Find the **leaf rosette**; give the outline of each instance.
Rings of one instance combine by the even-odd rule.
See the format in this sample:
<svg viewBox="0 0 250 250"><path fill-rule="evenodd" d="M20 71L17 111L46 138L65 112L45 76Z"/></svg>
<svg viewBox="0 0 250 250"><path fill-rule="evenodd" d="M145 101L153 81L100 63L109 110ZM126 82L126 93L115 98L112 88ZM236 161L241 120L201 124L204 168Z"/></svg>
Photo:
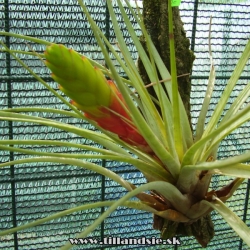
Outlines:
<svg viewBox="0 0 250 250"><path fill-rule="evenodd" d="M228 111L223 113L228 99L242 72L250 55L250 41L247 45L209 121L205 127L205 120L215 81L215 70L212 62L206 95L195 130L197 134L192 134L187 114L178 92L173 35L170 39L171 61L171 76L147 33L140 12L136 13L126 0L127 6L143 32L148 53L143 48L121 2L117 1L122 16L151 82L156 93L157 100L153 100L147 91L127 47L120 29L111 1L106 1L122 56L121 58L92 19L85 5L79 0L78 2L86 15L90 25L103 54L109 70L63 45L54 44L41 40L11 33L1 32L2 35L14 36L41 43L47 46L45 53L39 56L46 58L45 64L52 72L52 77L60 86L60 90L72 100L71 104L49 86L23 63L11 50L4 46L5 51L9 52L25 68L61 100L75 112L49 109L47 111L88 120L98 127L103 133L94 132L40 117L17 114L18 112L45 111L45 109L25 108L11 109L0 111L0 120L31 122L54 127L85 137L101 144L105 149L79 144L67 143L67 147L76 147L100 154L79 154L75 155L38 152L17 147L21 144L63 144L58 141L33 141L3 140L0 149L33 155L37 154L43 157L12 161L0 164L1 167L32 162L54 162L87 168L112 179L128 190L128 194L114 202L98 203L98 206L111 206L95 222L77 236L85 237L90 233L112 212L119 206L126 206L154 213L154 228L160 230L163 239L179 234L195 236L202 246L206 246L213 236L210 213L214 209L220 213L246 243L250 246L249 236L250 230L224 203L246 178L250 178L250 166L244 163L250 160L249 151L227 159L217 160L218 145L228 135L250 119L250 106L244 104L250 95L250 83L246 86L232 104ZM132 164L142 172L149 183L136 187L113 172L94 164L79 159L94 158L109 159ZM31 227L82 209L96 208L96 203L60 213L27 225L4 231L2 235ZM208 190L213 173L237 177L233 181L218 190ZM112 53L128 77L126 80L119 76L108 53ZM169 16L170 34L173 30L171 6L169 0ZM137 203L128 201L134 195L141 201ZM135 89L138 95L131 95L131 87ZM155 102L161 111L161 116L155 107ZM113 80L107 80L103 71ZM69 243L62 249L70 249ZM84 112L84 117L80 111ZM150 194L146 193L150 189Z"/></svg>

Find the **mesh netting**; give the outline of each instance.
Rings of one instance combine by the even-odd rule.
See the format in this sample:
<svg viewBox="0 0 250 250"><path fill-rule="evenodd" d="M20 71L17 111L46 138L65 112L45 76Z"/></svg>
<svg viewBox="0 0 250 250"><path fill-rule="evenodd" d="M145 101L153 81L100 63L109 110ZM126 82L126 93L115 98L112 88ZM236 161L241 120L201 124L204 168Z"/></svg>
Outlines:
<svg viewBox="0 0 250 250"><path fill-rule="evenodd" d="M127 192L112 181L90 171L72 166L52 163L31 163L29 164L12 166L0 170L0 225L1 230L24 224L62 210L96 201L117 199ZM211 1L198 1L190 0L181 2L181 15L196 58L192 73L192 124L196 124L199 113L205 93L210 66L208 51L208 40L209 18L213 15L212 38L212 47L217 75L217 80L209 111L210 116L249 37L250 31L250 2L230 4L211 4ZM105 63L84 15L75 0L64 0L59 2L54 0L13 0L5 1L1 0L0 5L0 21L2 30L36 37L57 43L62 43L96 60L101 64ZM0 53L0 108L15 107L41 107L67 109L56 97L38 82L12 58L8 54ZM12 235L0 237L0 248L21 250L32 249L55 249L89 225L105 210L99 208L74 214ZM101 238L105 236L120 237L159 237L159 232L152 230L152 214L141 212L130 209L119 208L92 233L94 237ZM0 121L0 133L2 139L45 139L67 141L95 146L94 142L55 128L20 122L6 122ZM212 213L215 225L216 234L208 249L248 249L245 244L221 218L218 214ZM223 140L219 149L219 157L233 156L250 149L249 128L249 122ZM116 42L106 6L105 1L95 0L88 0L88 8L94 19L112 44L116 47ZM240 218L250 227L249 196L250 181L245 181L234 197L227 203ZM91 162L101 165L117 173L127 180L137 185L145 183L145 179L133 166L119 163L113 161L91 160ZM49 72L43 65L39 59L26 55L20 55L21 59L53 87L59 89L49 76ZM5 39L5 43L15 50L30 50L31 48L39 53L44 51L44 46L9 37ZM51 113L44 113L34 112L35 115L94 130L93 127L75 118L56 115ZM155 246L105 246L83 245L73 249L156 249ZM238 94L249 81L249 74L250 66L248 63L228 104L228 108ZM167 246L167 249L201 249L194 238L180 237L182 245L177 247ZM137 54L122 18L118 15L119 23L123 26L122 30L129 49L136 61ZM22 159L28 156L21 153L10 153L6 151L0 151L0 161L4 162L15 159ZM43 146L39 145L34 148L42 151L65 153L69 151L67 147ZM223 177L215 177L212 183L212 188L218 188L223 186L229 178ZM79 153L79 150L72 148L71 153ZM157 246L157 249L166 249L166 246ZM117 67L118 73L123 74L122 70ZM135 26L140 36L140 30Z"/></svg>

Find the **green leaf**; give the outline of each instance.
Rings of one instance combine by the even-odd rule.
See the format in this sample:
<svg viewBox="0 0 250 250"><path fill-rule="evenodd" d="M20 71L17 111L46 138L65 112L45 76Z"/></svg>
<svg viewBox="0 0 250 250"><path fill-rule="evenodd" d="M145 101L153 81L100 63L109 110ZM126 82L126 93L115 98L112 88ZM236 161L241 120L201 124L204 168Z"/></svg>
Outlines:
<svg viewBox="0 0 250 250"><path fill-rule="evenodd" d="M249 97L250 95L250 84L249 82L245 88L243 88L243 89L231 105L229 109L224 116L218 126L218 127L222 125L229 120L241 109L243 105ZM206 157L211 150L211 155L214 155L215 157L213 158L216 158L216 155L217 153L220 142L219 142L218 141L217 146L213 139L210 144L210 150L208 149L205 156ZM212 146L212 150L211 148Z"/></svg>
<svg viewBox="0 0 250 250"><path fill-rule="evenodd" d="M51 92L60 100L69 107L82 117L84 120L84 118L83 114L79 111L64 98L60 95L52 88L40 77L35 73L21 60L0 40L0 43L3 45L7 52L9 52L24 68L33 76L40 82ZM26 36L16 35L17 37L24 37L26 40ZM16 34L11 33L10 34L14 35ZM47 43L50 44L52 43ZM1 31L0 33L1 35Z"/></svg>
<svg viewBox="0 0 250 250"><path fill-rule="evenodd" d="M215 108L211 118L202 136L202 139L207 137L211 135L215 130L215 129L220 130L216 127L218 127L218 123L222 113L235 85L236 85L237 82L250 56L250 40L249 40L231 76L217 105ZM208 145L207 142L205 143L200 144L199 148L196 148L196 156L194 161L204 158L204 152L207 148ZM186 156L190 154L188 152L184 157L186 162ZM218 140L219 141L218 137L214 137ZM210 153L213 149L210 148ZM222 140L222 137L220 137L220 140ZM236 125L235 130L237 127ZM232 131L234 130L233 128Z"/></svg>
<svg viewBox="0 0 250 250"><path fill-rule="evenodd" d="M26 229L31 228L45 223L52 220L55 220L62 217L81 211L93 209L95 208L106 207L113 205L116 201L103 201L99 202L93 203L79 206L59 212L41 219L36 220L32 222L19 226L6 230L4 230L0 232L0 236L4 236L10 234L23 230L28 230ZM162 212L159 212L152 208L141 202L135 201L127 201L122 204L123 207L132 208L139 210L145 211L158 214L162 214Z"/></svg>
<svg viewBox="0 0 250 250"><path fill-rule="evenodd" d="M42 39L39 39L34 37L22 35L14 33L8 32L6 32L0 31L0 35L5 36L9 36L18 38L23 39L28 41L32 41L32 42L41 44L45 45L49 45L52 43Z"/></svg>
<svg viewBox="0 0 250 250"><path fill-rule="evenodd" d="M203 162L199 163L196 165L197 169L208 170L218 168L228 167L239 163L245 162L250 160L250 151L246 151L248 152L241 154L237 156L229 157L227 159L212 161L214 162Z"/></svg>
<svg viewBox="0 0 250 250"><path fill-rule="evenodd" d="M210 133L215 129L217 122L218 122L224 108L231 94L233 89L237 82L247 62L250 56L250 40L249 40L237 64L228 82L227 86L226 86L222 95L217 105L214 110L214 112L204 132L203 137L204 137Z"/></svg>
<svg viewBox="0 0 250 250"><path fill-rule="evenodd" d="M71 132L94 141L113 151L119 153L115 156L103 156L103 158L117 160L117 161L126 162L132 164L136 167L141 171L147 174L153 178L166 181L173 182L171 175L160 166L156 164L151 164L151 162L147 162L136 159L131 157L130 154L116 144L110 139L105 135L98 133L85 129L78 128L71 125L53 121L51 120L42 118L29 116L27 115L13 114L9 112L0 112L0 120L7 120L12 121L31 122L49 126L61 129L65 131ZM8 149L12 151L14 150L20 152L20 149L15 150L15 148ZM51 156L50 152L45 154L48 156ZM37 155L43 155L43 153L37 153ZM78 155L77 158L81 158ZM35 154L35 152L32 153Z"/></svg>
<svg viewBox="0 0 250 250"><path fill-rule="evenodd" d="M169 0L168 5L168 13L169 31L169 35L170 57L171 74L172 80L172 99L173 125L173 129L175 146L180 162L182 161L184 152L183 143L183 138L181 127L181 121L179 102L179 96L177 78L176 60L175 53L175 49L173 25L173 17L171 5ZM175 3L180 2L178 1L174 1ZM173 5L173 0L172 3Z"/></svg>
<svg viewBox="0 0 250 250"><path fill-rule="evenodd" d="M136 126L151 148L159 158L165 166L168 166L168 169L174 178L177 178L180 166L180 163L173 158L162 144L160 138L157 137L149 126L140 112L135 105L133 100L132 100L127 86L125 86L123 82L119 76L113 64L107 51L105 46L102 41L103 35L91 17L87 10L86 6L79 0L78 1L87 17L95 36L98 43L101 48L106 61L112 73L113 77L117 84L129 108L131 116ZM131 77L131 72L127 72L130 74L127 76ZM132 77L131 82L136 79ZM143 95L139 96L143 99L144 97ZM107 3L109 4L109 0Z"/></svg>
<svg viewBox="0 0 250 250"><path fill-rule="evenodd" d="M126 155L129 155L126 151L113 142L109 137L103 134L94 132L87 129L79 128L72 125L67 124L48 119L32 116L19 114L8 112L0 111L0 120L4 120L22 122L26 122L35 123L48 126L53 127L69 132L73 133L85 138L95 141L108 149L113 150L116 152L119 152Z"/></svg>
<svg viewBox="0 0 250 250"><path fill-rule="evenodd" d="M158 65L158 69L160 72L164 72L167 77L171 80L170 74L165 66L156 50L154 45L151 40L142 21L143 17L141 16L140 11L136 13L127 0L125 0L133 16L139 25L145 38L148 50L150 57L150 61L148 56L143 48L139 39L132 26L122 5L120 4L121 11L124 19L127 25L127 27L130 33L137 50L140 58L144 66L149 78L152 83L156 83L153 87L159 100L159 105L161 109L163 117L163 122L165 126L165 132L164 134L161 122L157 128L153 127L153 131L158 133L157 130L159 130L163 137L162 138L163 144L168 147L168 149L172 156L178 161L178 156L175 148L173 134L173 120L172 115L173 117L172 107L168 97L159 81L155 66L155 63L161 61L162 63ZM153 120L151 116L146 116L148 123L149 123ZM171 82L168 82L168 85L171 85ZM149 115L151 114L148 112Z"/></svg>
<svg viewBox="0 0 250 250"><path fill-rule="evenodd" d="M182 150L188 148L192 143L192 135L187 115L180 97L179 96L177 87L175 88L174 92L172 87L171 81L164 83L173 106L171 106L162 86L158 84L154 85L154 89L157 95L160 102L160 106L162 110L169 148L171 154L175 157L176 153L174 145L174 140L172 135L173 127L177 128L173 131L176 131L175 136L177 138L175 141L178 144L177 147ZM158 65L158 69L161 74L163 79L171 78L169 73L167 69L159 55L146 30L142 21L141 20L143 19L139 11L136 14L129 4L130 3L126 0L128 6L135 19L140 26L146 41L147 46L151 61L150 62L138 38L134 32L133 28L129 29L130 34L132 31L132 37L141 59L149 77L152 82L159 82L156 71L154 69L154 64ZM123 17L127 25L129 23L129 19L125 19L126 12ZM173 117L174 115L179 122L173 122ZM173 73L175 79L176 79L176 68ZM182 132L185 136L182 141ZM175 60L172 56L172 64ZM175 87L177 84L177 80L175 80ZM175 101L173 101L173 93L174 95ZM174 51L172 45L171 51ZM174 64L171 68L175 68ZM124 8L121 5L120 8ZM171 41L171 42L173 46L173 41ZM178 111L178 110L180 110L180 115Z"/></svg>
<svg viewBox="0 0 250 250"><path fill-rule="evenodd" d="M199 179L198 172L202 170L207 171L211 174L215 174L213 173L228 175L243 178L249 178L250 174L250 166L241 164L240 163L250 161L250 151L246 152L246 153L236 156L221 160L217 160L212 162L202 162L195 165L184 165L181 170L177 185L183 192L190 192L196 185Z"/></svg>
<svg viewBox="0 0 250 250"><path fill-rule="evenodd" d="M114 211L120 206L121 206L127 201L131 198L142 192L149 190L155 190L159 192L160 192L165 189L164 193L165 197L172 202L173 202L174 206L177 205L175 206L181 207L181 203L178 202L183 201L185 198L174 186L168 183L159 181L155 181L157 182L153 182L145 184L135 189L124 196L117 201L112 205L96 220L81 233L75 238L84 238L90 233L104 220ZM73 246L69 243L68 243L63 247L62 246L61 250L66 250L71 248ZM184 205L181 210L185 209Z"/></svg>
<svg viewBox="0 0 250 250"><path fill-rule="evenodd" d="M34 151L34 149L31 150L27 149L18 148L12 147L14 145L35 145L33 146L42 145L49 145L58 147L61 146L69 148L77 148L83 150L87 150L99 153L101 153L109 155L120 155L117 153L104 149L87 145L84 145L76 143L66 142L54 140L1 140L0 143L0 149L18 152L24 151L22 152L29 152L29 154L34 154L39 153L37 154L43 155L50 154L57 155L56 153L38 152ZM74 154L67 154L63 153L63 156L69 158L74 158ZM13 145L5 149L3 148L8 146L2 146L4 145ZM84 154L83 154L76 158L84 158ZM92 158L96 157L92 154ZM62 153L58 153L59 156ZM78 155L77 153L76 156Z"/></svg>
<svg viewBox="0 0 250 250"><path fill-rule="evenodd" d="M135 88L139 95L143 106L145 111L147 122L155 135L163 142L163 145L166 145L165 141L166 139L164 125L159 114L158 113L144 85L140 75L131 56L126 44L120 28L117 21L111 2L107 1L108 5L110 14L116 35L118 42L124 57L124 59L130 72L128 76L133 83ZM147 71L152 81L158 81L157 74L154 70L152 64L149 60L140 42L124 9L120 1L117 1L122 15L126 24L128 30L141 58L147 61Z"/></svg>
<svg viewBox="0 0 250 250"><path fill-rule="evenodd" d="M218 174L222 175L231 176L248 179L250 179L250 165L248 164L236 164L228 167L218 168L216 168L210 171L212 175L213 174Z"/></svg>
<svg viewBox="0 0 250 250"><path fill-rule="evenodd" d="M88 169L96 172L97 173L101 174L113 180L118 183L123 187L130 191L132 189L130 185L130 184L121 177L115 173L101 166L88 162L76 159L69 159L61 157L35 157L31 158L27 158L19 160L16 160L0 164L0 168L3 167L12 165L29 163L34 162L50 162L66 164L74 166L76 166Z"/></svg>
<svg viewBox="0 0 250 250"><path fill-rule="evenodd" d="M218 142L222 141L225 137L238 127L250 119L249 112L250 114L250 104L243 109L222 125L218 127L218 128L201 139L194 144L186 153L183 160L182 165L182 166L189 165L194 165L200 158L201 160L200 161L204 162L213 148L213 146L212 145L209 152L208 150L206 155L200 155L200 151L199 149L204 147L208 141L209 142L212 138L214 145L215 146L216 146Z"/></svg>
<svg viewBox="0 0 250 250"><path fill-rule="evenodd" d="M247 105L246 107L239 111L238 112L238 113L226 120L228 121L221 124L223 125L218 126L218 128L213 134L214 136L211 141L207 147L206 151L199 157L201 161L205 161L218 146L221 141L228 135L239 127L246 122L250 120L250 105ZM219 133L221 127L225 128Z"/></svg>
<svg viewBox="0 0 250 250"><path fill-rule="evenodd" d="M60 115L63 115L80 119L82 119L82 114L80 115L76 113L75 112L58 109L51 108L47 108L39 107L40 108L32 107L22 107L18 108L14 108L4 109L0 111L15 113L26 112L34 113L33 112L50 113L52 113Z"/></svg>
<svg viewBox="0 0 250 250"><path fill-rule="evenodd" d="M180 108L180 112L181 120L180 119L182 130L183 138L183 142L184 146L188 148L192 146L193 144L193 136L186 111L183 103L179 94L178 95ZM151 46L152 50L154 54L155 61L162 78L163 79L168 79L171 77L162 60L158 52L154 46ZM171 103L172 101L172 81L168 81L163 83L168 93ZM151 43L153 42L149 39ZM172 123L173 125L173 120Z"/></svg>
<svg viewBox="0 0 250 250"><path fill-rule="evenodd" d="M201 202L208 205L211 207L219 213L224 219L234 230L244 241L250 248L250 230L244 222L233 212L219 199L216 197L214 197L214 200L210 202L204 200L204 201Z"/></svg>
<svg viewBox="0 0 250 250"><path fill-rule="evenodd" d="M250 165L239 164L250 160L250 151L249 151L245 153L237 156L230 157L226 159L213 161L214 162L202 162L196 165L186 165L182 168L181 173L179 179L180 184L190 187L190 186L194 181L198 177L196 173L198 170L202 170L211 171L211 173L227 173L236 177L245 178L249 178L250 172Z"/></svg>
<svg viewBox="0 0 250 250"><path fill-rule="evenodd" d="M132 146L126 143L120 139L115 135L105 130L104 130L96 124L92 124L91 119L89 122L109 137L115 142L121 146L128 149L131 153L135 154L138 158L146 162L152 166L156 166L161 170L162 170L162 166L160 166L158 162L157 162L150 156L144 153ZM82 117L75 113L70 111L60 110L49 108L37 108L34 107L30 108L15 108L2 110L5 112L10 112L14 113L19 112L45 112L59 114L77 118L81 118ZM130 155L125 151L121 151L121 155ZM93 148L93 151L99 150L97 148ZM120 150L113 151L117 153L120 152L118 151ZM96 132L98 137L100 134ZM169 174L167 173L166 172L165 177ZM39 117L35 117L36 120ZM83 146L87 147L86 145Z"/></svg>
<svg viewBox="0 0 250 250"><path fill-rule="evenodd" d="M210 72L207 87L206 93L204 99L201 110L199 115L198 120L196 127L196 130L195 141L199 140L202 136L204 131L205 121L207 114L214 87L216 74L215 73L215 69L212 55L211 46L211 29L212 17L210 17L209 36L209 44L210 64Z"/></svg>

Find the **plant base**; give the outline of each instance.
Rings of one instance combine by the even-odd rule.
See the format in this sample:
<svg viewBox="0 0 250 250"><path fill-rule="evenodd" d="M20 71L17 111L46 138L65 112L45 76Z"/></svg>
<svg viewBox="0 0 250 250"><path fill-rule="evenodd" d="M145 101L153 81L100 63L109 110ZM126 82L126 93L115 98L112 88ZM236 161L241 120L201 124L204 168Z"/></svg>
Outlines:
<svg viewBox="0 0 250 250"><path fill-rule="evenodd" d="M154 229L160 230L161 232L161 238L164 239L168 239L178 235L189 236L194 236L201 246L205 248L209 242L210 242L214 235L214 227L213 223L211 219L211 215L207 213L207 215L201 218L194 222L190 223L188 223L176 222L165 219L156 215L154 215L154 226L153 224Z"/></svg>

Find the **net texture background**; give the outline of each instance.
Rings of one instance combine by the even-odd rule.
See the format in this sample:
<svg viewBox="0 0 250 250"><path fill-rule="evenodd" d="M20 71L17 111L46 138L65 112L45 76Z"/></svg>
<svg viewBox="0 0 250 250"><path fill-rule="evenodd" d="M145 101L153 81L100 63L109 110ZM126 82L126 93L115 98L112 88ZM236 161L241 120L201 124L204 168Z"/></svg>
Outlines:
<svg viewBox="0 0 250 250"><path fill-rule="evenodd" d="M117 199L127 192L112 181L90 171L73 166L49 163L33 163L8 167L0 170L0 230L23 224L72 207L97 201ZM209 118L249 37L250 31L250 2L217 4L213 1L184 0L180 6L182 19L196 57L192 73L192 122L195 127L205 92L210 66L208 51L208 40L209 18L213 15L212 36L212 47L217 76L216 84L208 114ZM84 15L75 0L51 0L0 0L0 24L1 30L32 36L57 43L61 43L104 64L105 63ZM13 250L42 249L56 249L94 221L105 210L101 208L76 213L12 235L0 237L0 248ZM0 53L0 108L17 107L41 107L69 109L39 83L8 54ZM159 233L152 229L152 214L119 208L94 231L92 236L100 239L108 236L125 238L132 237L159 237ZM0 131L1 139L45 139L67 141L98 146L94 142L54 128L29 123L0 121ZM219 214L212 212L216 233L208 249L248 249L244 243L222 219ZM248 122L224 140L219 147L219 158L237 155L250 149L250 125ZM250 202L249 196L250 182L246 180L236 192L234 198L227 202L231 209L250 227ZM87 0L89 10L100 28L114 46L116 41L107 10L105 1L97 0ZM145 183L143 176L131 166L112 161L90 160L113 171L136 185ZM21 55L21 59L53 87L58 90L57 84L53 82L48 71L39 60L31 56ZM2 39L12 49L44 51L44 46L11 37ZM43 112L34 112L35 115L94 130L93 127L77 119ZM250 79L250 67L248 63L228 103L228 108ZM156 246L111 246L85 245L72 248L74 249L156 249ZM167 246L167 249L201 249L194 238L180 237L182 246ZM115 8L129 49L132 53L134 60L137 60L137 54L117 8ZM0 162L26 158L25 154L0 151ZM64 147L37 146L32 149L48 152L69 153L69 149ZM226 184L230 178L215 176L210 188L219 188ZM80 151L72 148L70 152L79 154ZM166 246L157 246L157 249L166 249ZM135 26L139 36L141 31ZM118 71L123 74L122 70L117 67Z"/></svg>

